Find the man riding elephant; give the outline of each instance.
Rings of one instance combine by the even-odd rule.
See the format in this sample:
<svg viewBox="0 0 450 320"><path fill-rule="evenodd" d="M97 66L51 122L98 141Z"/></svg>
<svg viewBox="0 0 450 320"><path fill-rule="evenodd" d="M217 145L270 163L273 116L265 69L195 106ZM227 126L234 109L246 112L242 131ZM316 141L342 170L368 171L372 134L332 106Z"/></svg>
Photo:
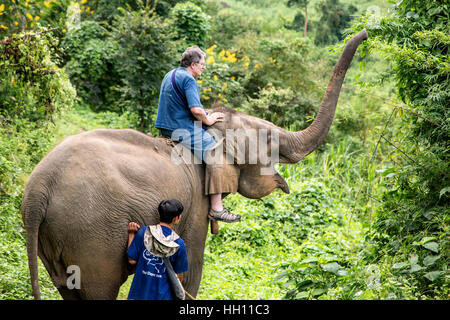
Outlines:
<svg viewBox="0 0 450 320"><path fill-rule="evenodd" d="M25 229L32 294L37 299L41 298L38 277L38 255L45 267L53 283L64 299L116 299L121 286L135 270L131 268L126 255L128 240L127 226L131 221L142 225L155 225L159 223L158 204L165 199L177 199L184 206L183 219L173 229L185 242L189 268L184 274L182 285L193 297L197 296L201 280L209 221L206 217L210 210L211 201L205 193L216 195L236 191L245 198L259 199L278 189L289 194L289 185L274 169L273 161L267 162L270 146L275 140L279 153L278 163L294 164L300 161L323 143L331 127L344 78L359 44L369 36L364 29L347 42L335 66L316 117L307 128L293 133L268 121L226 107L214 107L206 114L199 103L189 102L188 107L177 109L186 116L175 119L172 101L177 100L175 91L170 88L171 72L163 83L162 96L168 100L165 113L160 110L158 116L167 115L166 128L175 140L179 126L173 121L186 119L199 108L198 116L206 126L215 122L209 130L217 139L217 145L200 156L207 165L175 161L174 150L184 145L180 143L175 147L167 138L153 137L131 129L99 129L84 132L65 138L42 159L31 174L24 189L21 210ZM201 54L177 70L175 76L176 84L184 88L187 100L192 99L183 85L188 83L198 90L194 79L203 69L205 55ZM242 153L244 161L237 161L233 164L211 165L205 156L218 150L221 145L233 151L230 158ZM249 151L255 132L267 133L266 139L260 139L257 153ZM80 271L79 286L70 284L74 265ZM226 132L241 132L241 136L231 139ZM204 133L202 137L211 144L212 140ZM190 138L189 130L184 129L184 137ZM228 181L228 186L220 186L221 181ZM217 121L222 112L224 121ZM256 164L249 159L256 155ZM216 174L228 170L224 176ZM226 137L223 141L218 132ZM192 118L190 125L195 125Z"/></svg>
<svg viewBox="0 0 450 320"><path fill-rule="evenodd" d="M231 222L238 222L241 216L233 214L222 206L222 193L236 193L238 188L238 180L237 175L233 175L233 171L226 167L227 165L218 161L214 162L210 152L217 144L213 136L208 132L204 126L210 126L217 122L223 122L224 113L218 112L208 115L201 104L198 85L194 78L201 76L202 72L206 67L205 62L206 54L197 46L193 46L186 49L182 56L180 67L167 73L162 82L160 93L159 103L155 127L159 129L163 136L171 137L174 141L179 142L194 152L194 155L206 163L205 178L205 195L209 195L210 203L209 219L218 221Z"/></svg>

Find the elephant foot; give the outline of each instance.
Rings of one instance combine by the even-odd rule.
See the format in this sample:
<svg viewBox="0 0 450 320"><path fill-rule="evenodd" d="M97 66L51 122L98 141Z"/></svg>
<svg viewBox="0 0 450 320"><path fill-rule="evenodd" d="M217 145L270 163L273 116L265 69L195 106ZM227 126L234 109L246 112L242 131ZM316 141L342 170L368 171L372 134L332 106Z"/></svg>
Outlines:
<svg viewBox="0 0 450 320"><path fill-rule="evenodd" d="M218 221L214 220L210 220L210 226L211 234L218 234L219 232L219 226Z"/></svg>

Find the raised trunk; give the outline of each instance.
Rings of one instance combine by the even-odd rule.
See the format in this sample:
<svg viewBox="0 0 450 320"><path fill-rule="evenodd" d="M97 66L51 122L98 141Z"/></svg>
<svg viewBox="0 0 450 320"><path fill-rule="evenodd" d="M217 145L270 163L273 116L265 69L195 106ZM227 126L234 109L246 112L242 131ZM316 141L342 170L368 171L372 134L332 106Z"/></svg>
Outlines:
<svg viewBox="0 0 450 320"><path fill-rule="evenodd" d="M331 126L334 116L337 103L346 72L352 60L357 48L362 41L368 38L365 28L352 38L346 45L335 67L320 107L318 114L310 126L304 130L296 132L283 132L280 136L280 158L281 162L296 163L313 151L323 142Z"/></svg>

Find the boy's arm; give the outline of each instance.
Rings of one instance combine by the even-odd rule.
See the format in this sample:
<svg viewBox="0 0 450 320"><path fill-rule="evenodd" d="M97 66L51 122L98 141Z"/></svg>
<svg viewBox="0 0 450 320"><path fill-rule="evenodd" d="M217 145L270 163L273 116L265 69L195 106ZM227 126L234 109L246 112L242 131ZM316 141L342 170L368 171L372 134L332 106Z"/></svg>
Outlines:
<svg viewBox="0 0 450 320"><path fill-rule="evenodd" d="M128 225L128 242L127 249L129 248L134 238L136 233L140 228L140 227L137 223L133 222L130 222ZM128 257L128 262L133 265L137 263L138 262L129 258Z"/></svg>

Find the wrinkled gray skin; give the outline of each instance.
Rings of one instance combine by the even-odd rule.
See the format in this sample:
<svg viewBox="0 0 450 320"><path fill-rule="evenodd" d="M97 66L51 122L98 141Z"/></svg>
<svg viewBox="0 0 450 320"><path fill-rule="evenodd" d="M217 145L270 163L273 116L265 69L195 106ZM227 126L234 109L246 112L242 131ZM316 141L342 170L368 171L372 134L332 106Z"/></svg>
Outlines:
<svg viewBox="0 0 450 320"><path fill-rule="evenodd" d="M175 164L171 159L172 147L165 138L155 138L133 130L94 130L68 137L53 149L34 169L25 188L22 205L22 213L27 235L27 248L33 295L36 299L40 298L37 271L37 255L41 258L56 287L64 299L115 299L121 285L133 271L127 263L126 255L127 239L127 226L130 221L145 225L158 223L157 206L161 200L173 198L180 200L185 208L181 222L174 230L184 239L188 250L189 271L184 275L183 285L190 294L196 297L202 274L203 256L208 227L207 213L209 206L208 197L204 195L204 169L202 165ZM336 65L317 117L307 129L297 132L288 132L266 121L225 108L216 108L210 111L220 111L225 113L224 122L216 123L213 128L222 132L228 129L247 128L276 130L279 136L280 163L296 163L315 149L325 139L333 119L341 87L348 67L360 42L368 37L364 29L348 42ZM276 188L289 192L286 182L276 173L272 175L261 175L260 170L263 164L236 164L239 175L239 193L248 198L260 198L269 194ZM70 264L79 266L81 273L81 289L67 289L67 268ZM226 141L227 146L232 142ZM249 143L247 136L245 143Z"/></svg>

